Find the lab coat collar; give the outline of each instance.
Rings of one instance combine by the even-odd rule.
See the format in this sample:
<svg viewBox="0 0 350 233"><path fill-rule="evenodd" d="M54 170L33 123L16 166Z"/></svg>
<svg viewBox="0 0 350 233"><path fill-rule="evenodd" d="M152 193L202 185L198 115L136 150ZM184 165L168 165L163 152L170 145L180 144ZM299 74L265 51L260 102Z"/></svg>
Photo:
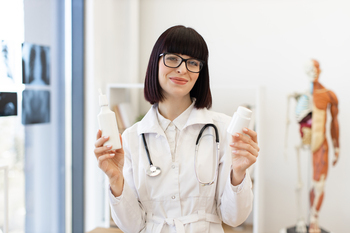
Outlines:
<svg viewBox="0 0 350 233"><path fill-rule="evenodd" d="M171 121L168 119L167 119L164 117L159 113L159 109L157 107L157 112L156 110L158 122L161 127L163 130L165 132L170 124L171 124Z"/></svg>
<svg viewBox="0 0 350 233"><path fill-rule="evenodd" d="M214 123L213 120L211 113L207 108L198 109L194 107L184 127L185 128L188 126L198 124L205 124Z"/></svg>
<svg viewBox="0 0 350 233"><path fill-rule="evenodd" d="M159 124L157 117L157 108L158 104L154 104L146 114L140 122L137 131L139 135L143 134L144 133L151 133L164 134L164 132Z"/></svg>
<svg viewBox="0 0 350 233"><path fill-rule="evenodd" d="M184 130L183 129L186 125L188 121L189 117L192 112L193 108L194 110L195 99L192 99L192 104L182 113L177 118L173 120L174 125L180 130Z"/></svg>
<svg viewBox="0 0 350 233"><path fill-rule="evenodd" d="M143 133L155 133L163 135L165 135L164 132L159 124L157 117L157 104L154 104L147 113L141 121L138 128L138 133L139 135ZM194 107L191 112L189 117L186 123L182 129L179 130L181 130L187 127L188 126L198 124L205 124L214 123L211 115L209 110L205 108L201 109L198 109Z"/></svg>

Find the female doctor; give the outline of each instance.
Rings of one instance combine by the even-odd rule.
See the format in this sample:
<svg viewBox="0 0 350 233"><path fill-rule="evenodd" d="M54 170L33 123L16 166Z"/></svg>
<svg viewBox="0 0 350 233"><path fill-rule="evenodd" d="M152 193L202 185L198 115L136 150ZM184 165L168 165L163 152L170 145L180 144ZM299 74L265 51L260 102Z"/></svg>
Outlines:
<svg viewBox="0 0 350 233"><path fill-rule="evenodd" d="M94 152L100 168L108 176L110 185L109 193L112 217L120 229L126 233L145 232L168 233L172 232L185 233L202 233L206 232L223 233L222 221L231 226L237 226L244 222L251 211L253 198L251 182L247 169L256 161L258 154L257 133L249 129L244 129L245 135L239 134L231 136L226 131L231 118L223 114L209 111L212 102L209 84L208 57L208 49L205 41L194 29L181 26L175 26L166 30L157 40L152 51L147 69L144 87L145 98L153 105L143 119L126 130L122 137L122 149L113 150L103 145L109 137L101 137L102 133L98 131ZM202 128L203 132L197 140ZM214 141L218 141L218 149ZM195 149L198 140L198 150Z"/></svg>

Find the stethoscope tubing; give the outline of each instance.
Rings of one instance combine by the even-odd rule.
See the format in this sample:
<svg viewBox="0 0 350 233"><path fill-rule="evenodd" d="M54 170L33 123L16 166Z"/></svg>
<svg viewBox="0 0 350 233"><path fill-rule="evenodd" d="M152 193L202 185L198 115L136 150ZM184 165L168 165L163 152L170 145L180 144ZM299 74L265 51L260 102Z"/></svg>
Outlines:
<svg viewBox="0 0 350 233"><path fill-rule="evenodd" d="M196 141L195 151L194 162L194 169L196 177L199 183L203 185L204 186L208 186L213 184L217 178L218 173L219 157L220 146L219 145L219 136L217 127L213 124L206 124L206 125L202 127ZM209 182L205 182L201 181L197 172L197 167L196 167L198 155L198 150L200 142L201 138L202 140L202 135L205 129L207 128L210 127L214 128L215 132L216 151L216 166L215 164L216 170L213 179Z"/></svg>
<svg viewBox="0 0 350 233"><path fill-rule="evenodd" d="M153 165L153 163L150 156L147 144L145 138L145 136L142 132L143 143L146 151L147 157L149 161L149 163L152 167Z"/></svg>
<svg viewBox="0 0 350 233"><path fill-rule="evenodd" d="M219 137L217 127L213 124L209 123L211 124L208 124L204 125L200 131L199 135L197 136L196 145L197 146L202 135L204 131L207 127L213 127L215 131L216 143L219 143Z"/></svg>
<svg viewBox="0 0 350 233"><path fill-rule="evenodd" d="M153 165L153 163L150 156L147 144L145 138L144 134L142 134L144 146L146 151L147 157L149 161L150 167L146 172L147 175L152 177L157 176L161 173L161 169L158 167Z"/></svg>

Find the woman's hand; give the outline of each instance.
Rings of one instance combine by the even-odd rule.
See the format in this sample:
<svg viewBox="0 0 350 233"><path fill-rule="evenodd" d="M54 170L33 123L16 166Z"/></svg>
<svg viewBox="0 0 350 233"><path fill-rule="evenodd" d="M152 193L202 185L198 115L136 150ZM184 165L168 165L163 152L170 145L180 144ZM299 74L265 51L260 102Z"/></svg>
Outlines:
<svg viewBox="0 0 350 233"><path fill-rule="evenodd" d="M232 172L231 181L232 185L237 185L241 183L245 177L246 169L256 162L260 149L257 142L257 134L255 131L245 128L244 127L243 131L245 135L238 133L232 136L232 142L229 144L232 149L232 166L233 170Z"/></svg>
<svg viewBox="0 0 350 233"><path fill-rule="evenodd" d="M97 159L99 168L108 176L112 192L114 196L120 196L122 192L124 179L123 176L124 152L123 148L115 150L111 150L111 146L102 146L107 140L108 142L109 137L102 137L101 138L102 134L101 130L98 130L97 135L97 139L95 143L95 147L94 152ZM122 138L119 134L121 142L122 145Z"/></svg>

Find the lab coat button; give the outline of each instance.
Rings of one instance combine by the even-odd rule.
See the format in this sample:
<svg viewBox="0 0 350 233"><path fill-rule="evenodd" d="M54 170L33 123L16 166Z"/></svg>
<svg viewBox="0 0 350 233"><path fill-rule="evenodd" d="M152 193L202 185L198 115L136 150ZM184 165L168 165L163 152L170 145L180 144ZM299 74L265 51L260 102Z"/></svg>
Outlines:
<svg viewBox="0 0 350 233"><path fill-rule="evenodd" d="M170 198L174 199L177 197L173 196Z"/></svg>

